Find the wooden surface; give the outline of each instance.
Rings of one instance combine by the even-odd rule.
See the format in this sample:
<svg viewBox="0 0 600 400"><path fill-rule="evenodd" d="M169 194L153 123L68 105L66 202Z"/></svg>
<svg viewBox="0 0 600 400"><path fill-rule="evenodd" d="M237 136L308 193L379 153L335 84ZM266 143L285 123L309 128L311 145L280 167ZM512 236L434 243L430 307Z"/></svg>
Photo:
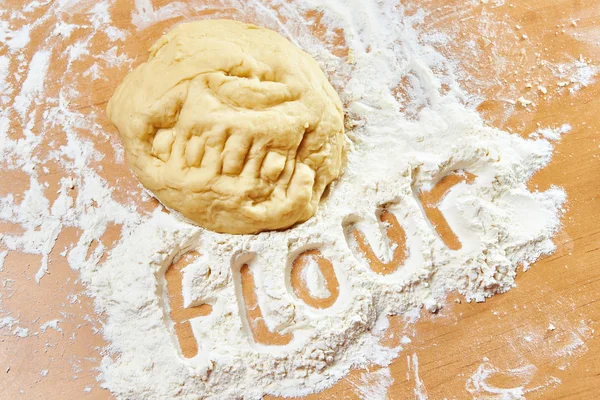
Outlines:
<svg viewBox="0 0 600 400"><path fill-rule="evenodd" d="M416 324L395 317L383 343L396 346L404 335L412 340L390 368L394 380L388 391L389 399L409 399L426 392L430 399L498 398L492 392L523 386L526 399L600 399L600 345L596 332L600 315L600 133L600 81L570 93L575 83L558 86L562 80L549 65L570 64L581 57L590 64L600 63L600 8L596 0L536 0L505 3L491 0L468 6L459 1L426 1L405 5L409 14L420 7L430 12L419 29L452 33L456 38L438 49L456 62L469 78L461 83L468 91L485 99L478 107L487 123L526 136L541 127L571 124L572 130L558 142L552 163L533 177L529 188L542 191L554 185L565 188L568 197L563 229L555 236L556 252L533 265L527 272L519 270L516 289L482 303L465 304L451 296L445 308L436 315L424 313ZM102 320L92 312L92 303L77 280L77 272L70 269L59 253L81 234L71 227L61 233L51 259L50 273L37 285L33 279L41 257L10 252L0 273L2 300L0 313L18 314L22 324L38 334L21 339L0 328L0 399L105 399L111 396L94 381L104 344L98 330ZM47 94L55 97L66 81L78 83L80 103L70 105L84 113L96 112L106 136L83 132L106 156L97 165L101 175L113 186L123 188L114 194L124 200L140 195L136 180L124 164L114 163L115 151L110 143L119 137L102 112L106 102L130 65L106 67L106 78L91 81L81 75L94 61L89 57L74 66L72 76L65 76L67 43L57 42L46 87ZM120 0L111 10L112 24L133 34L117 50L130 57L134 66L146 59L146 50L160 34L184 18L170 18L137 31L131 24L133 4ZM166 273L183 355L195 353L195 342L184 322L196 313L210 313L210 309L181 310L177 288L182 261ZM367 370L358 370L325 392L314 395L310 399L358 399ZM0 196L15 193L17 197L28 184L28 176L18 171L1 171ZM51 17L34 28L24 56L29 58L48 37L54 22ZM47 131L39 153L66 141L59 126ZM48 162L48 193L55 192L63 172L57 162ZM265 331L267 327L257 326L253 331L254 337L281 343L288 339ZM98 54L115 46L99 35L90 39L90 45ZM477 389L472 378L478 372L488 371L487 385L497 389ZM113 226L100 240L109 249L119 235L119 226ZM36 329L42 320L61 319L61 331ZM252 23L253 16L231 8L223 15ZM401 243L403 239L385 210L380 217L391 222L389 233ZM22 120L11 120L11 137L23 135ZM85 7L70 16L72 23L86 22ZM255 301L250 290L245 290L245 304L251 308ZM535 102L526 108L515 101L522 96ZM139 201L140 211L152 209L156 203ZM0 222L2 231L15 231L20 227ZM8 7L22 7L21 1L8 0ZM446 233L448 245L456 245L451 233ZM245 275L245 287L252 288L251 276ZM153 1L155 11L168 2ZM44 7L28 18L37 18L45 12ZM401 245L393 261L403 258ZM378 265L382 273L393 265ZM547 95L537 89L538 85L546 87ZM333 297L337 289L328 281ZM70 40L81 39L76 31ZM361 246L368 254L368 243ZM186 19L203 17L199 13ZM50 371L42 378L41 370Z"/></svg>

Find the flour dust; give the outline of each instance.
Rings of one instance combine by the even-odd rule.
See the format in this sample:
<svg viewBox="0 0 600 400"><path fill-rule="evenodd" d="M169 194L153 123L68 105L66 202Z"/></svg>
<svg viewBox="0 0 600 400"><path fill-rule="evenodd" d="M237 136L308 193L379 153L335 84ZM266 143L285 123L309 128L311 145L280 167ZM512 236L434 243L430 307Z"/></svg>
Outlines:
<svg viewBox="0 0 600 400"><path fill-rule="evenodd" d="M383 367L374 379L383 394L392 381L387 367L403 348L380 345L390 315L416 315L422 307L433 312L443 307L448 292L458 292L469 301L480 301L513 288L518 265L528 265L554 249L551 239L558 228L565 195L559 187L540 192L528 190L527 181L551 160L553 134L542 132L528 140L485 125L458 84L456 61L445 57L429 43L444 39L419 30L427 14L423 11L407 13L397 1L329 0L187 2L154 7L150 0L136 0L129 30L112 24L110 2L73 2L61 0L49 4L33 2L16 14L40 13L32 24L3 10L0 31L8 56L0 57L0 102L0 151L7 171L24 171L30 183L22 197L9 192L0 198L0 219L23 230L2 234L0 244L7 250L41 255L41 265L33 278L41 282L53 268L47 261L61 230L75 226L81 233L76 242L61 252L94 297L97 311L107 317L101 333L110 344L101 366L100 381L118 398L153 399L176 398L260 399L264 394L301 396L330 387L354 368L373 364ZM105 175L101 164L122 160L123 151L100 106L83 107L78 104L94 94L85 89L90 81L113 87L118 83L107 81L110 71L127 71L135 62L122 48L156 22L192 20L199 15L212 18L231 17L275 29L316 58L341 96L347 113L347 168L314 218L289 230L244 236L216 234L181 221L159 208L147 211L148 196L139 188L123 194L118 179ZM306 250L318 250L332 265L339 284L339 298L327 309L314 309L295 297L286 281L294 256ZM202 254L185 269L182 294L186 305L211 304L211 314L189 320L198 346L198 354L189 360L181 355L166 303L164 273L171 263L192 250ZM384 260L391 252L377 218L383 208L394 215L406 234L407 256L404 264L384 277L373 272L358 248L345 235L349 226L365 227L375 252ZM437 206L462 246L452 251L434 229L418 197L445 177L456 172L473 174L475 180L455 185ZM293 337L286 345L271 346L256 342L245 315L240 268L247 263L255 282L257 299L266 326L273 332ZM330 294L317 267L310 265L303 278L312 296L323 299ZM120 226L120 240L110 251L100 239L111 226ZM426 389L418 374L418 358L410 358L417 382L415 396L426 398ZM49 167L60 169L61 176L51 197L47 183ZM31 32L44 29L50 34L31 49ZM3 319L1 325L25 336L15 319ZM589 82L587 70L576 70L576 82ZM58 322L49 321L44 329L60 329ZM84 22L72 21L73 13L83 16ZM473 380L473 390L480 390L480 381Z"/></svg>

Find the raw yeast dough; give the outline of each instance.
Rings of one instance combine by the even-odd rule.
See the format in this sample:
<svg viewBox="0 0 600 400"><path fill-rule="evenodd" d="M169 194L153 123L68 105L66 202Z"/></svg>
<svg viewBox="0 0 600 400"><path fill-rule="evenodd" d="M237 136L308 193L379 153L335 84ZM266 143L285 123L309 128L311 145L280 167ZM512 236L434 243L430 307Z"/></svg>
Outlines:
<svg viewBox="0 0 600 400"><path fill-rule="evenodd" d="M151 47L149 60L127 75L108 103L107 114L120 132L131 168L140 180L162 203L205 228L220 232L242 234L285 228L313 217L326 186L340 175L343 163L344 143L343 113L340 99L313 58L274 31L229 20L207 20L179 25L160 39Z"/></svg>

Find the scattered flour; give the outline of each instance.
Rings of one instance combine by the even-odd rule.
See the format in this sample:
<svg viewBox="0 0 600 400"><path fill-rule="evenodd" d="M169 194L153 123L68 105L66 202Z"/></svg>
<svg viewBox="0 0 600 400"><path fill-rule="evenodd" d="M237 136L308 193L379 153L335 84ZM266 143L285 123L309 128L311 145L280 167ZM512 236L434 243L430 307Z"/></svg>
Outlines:
<svg viewBox="0 0 600 400"><path fill-rule="evenodd" d="M35 97L42 91L48 69L51 52L47 50L43 50L34 54L34 55L29 65L29 69L25 80L22 85L20 93L14 100L13 107L21 117L23 120Z"/></svg>
<svg viewBox="0 0 600 400"><path fill-rule="evenodd" d="M58 332L62 332L62 330L59 326L59 324L60 320L56 319L55 320L51 320L44 323L40 325L40 332L45 333L48 329L52 329Z"/></svg>
<svg viewBox="0 0 600 400"><path fill-rule="evenodd" d="M411 343L412 341L409 337L405 336L404 335L401 339L401 344L403 345L407 345Z"/></svg>
<svg viewBox="0 0 600 400"><path fill-rule="evenodd" d="M587 86L591 85L595 82L595 78L599 70L599 68L590 61L581 56L576 60L571 63L566 63L554 65L547 63L545 65L550 68L557 79L556 85L559 87L568 87L569 92L572 94Z"/></svg>
<svg viewBox="0 0 600 400"><path fill-rule="evenodd" d="M158 22L174 18L179 16L183 16L190 11L189 7L183 2L175 1L168 4L155 10L151 0L135 0L135 10L132 14L132 22L137 28L139 30L146 28Z"/></svg>
<svg viewBox="0 0 600 400"><path fill-rule="evenodd" d="M318 264L317 258L310 255L307 259L307 263L301 273L304 282L311 296L316 298L323 299L330 297L331 294L327 287L325 279Z"/></svg>
<svg viewBox="0 0 600 400"><path fill-rule="evenodd" d="M571 124L566 123L557 128L541 128L531 134L530 137L534 138L538 138L542 137L548 140L559 140L565 134L572 130Z"/></svg>
<svg viewBox="0 0 600 400"><path fill-rule="evenodd" d="M24 338L29 336L29 330L26 328L20 327L18 327L13 330L13 334L21 338Z"/></svg>
<svg viewBox="0 0 600 400"><path fill-rule="evenodd" d="M528 365L502 372L487 361L480 365L475 373L468 380L466 386L467 391L476 399L497 400L521 400L525 399L524 395L526 392L525 388L533 378L537 368L532 365ZM496 387L489 383L488 379L493 376L501 373L518 382L517 386L511 387Z"/></svg>
<svg viewBox="0 0 600 400"><path fill-rule="evenodd" d="M31 25L26 25L22 26L19 30L11 30L8 23L5 21L0 20L0 42L6 44L11 51L14 52L24 48L29 43L30 39L30 35Z"/></svg>
<svg viewBox="0 0 600 400"><path fill-rule="evenodd" d="M465 389L472 395L475 400L525 400L527 394L546 389L550 387L555 387L562 382L559 378L552 376L548 376L540 377L537 369L533 364L525 363L521 366L516 368L501 369L491 364L488 358L484 358L483 362L471 376L466 383ZM502 377L503 384L498 386L489 381L494 378Z"/></svg>
<svg viewBox="0 0 600 400"><path fill-rule="evenodd" d="M12 317L8 316L0 319L0 329L7 327L11 330L13 326L19 322L19 321Z"/></svg>
<svg viewBox="0 0 600 400"><path fill-rule="evenodd" d="M419 367L418 358L416 354L417 353L413 353L411 360L412 360L412 370L414 374L415 385L414 392L416 400L428 400L429 396L428 397L427 391L424 384L419 375ZM409 361L409 372L410 370L410 363Z"/></svg>
<svg viewBox="0 0 600 400"><path fill-rule="evenodd" d="M8 255L8 251L4 250L6 251L0 251L0 272L2 271L4 267L4 263L7 255Z"/></svg>
<svg viewBox="0 0 600 400"><path fill-rule="evenodd" d="M119 398L151 399L178 398L260 399L265 394L301 396L329 387L356 366L377 365L384 367L363 379L372 383L358 390L363 398L382 398L393 381L387 367L402 349L381 346L388 315L416 316L423 307L433 312L443 306L448 292L457 291L468 300L480 301L513 288L518 264L527 265L555 249L551 239L557 228L565 193L556 187L544 192L530 192L526 185L529 178L551 160L553 136L540 131L538 140L529 140L486 126L476 112L465 104L468 96L456 83L454 64L430 45L447 39L430 33L421 41L424 12L406 13L396 1L322 0L220 1L219 9L239 10L235 16L279 31L315 57L341 95L349 118L347 168L314 218L288 231L242 236L216 234L185 223L159 209L147 214L138 210L137 205L117 200L119 190L102 177L99 162L106 156L88 136L114 141L114 131L107 135L100 123L107 125L101 109L84 111L78 106L85 81L105 79L105 68L130 68L134 57L118 49L129 34L111 25L109 2L82 2L77 9L89 17L88 24L75 27L64 25L74 4L68 0L52 2L38 26L52 16L64 24L52 24L48 38L29 60L0 58L0 64L20 74L0 74L0 86L20 89L19 94L0 97L0 154L8 170L20 170L30 175L29 185L23 196L11 193L0 198L0 220L23 227L24 233L7 233L0 236L2 248L41 255L41 265L34 277L39 282L49 271L48 259L61 230L73 226L82 233L64 255L95 298L96 309L107 317L102 332L110 345L101 367L101 383ZM293 254L316 248L332 263L339 285L339 297L331 307L317 311L295 298L286 282ZM187 304L211 304L212 314L190 320L199 353L188 360L181 354L169 315L164 272L173 261L193 249L203 255L186 268L182 291ZM407 237L408 256L403 265L386 277L374 273L347 235L349 225L365 227L375 252L384 262L393 251L383 236L376 213L384 207L396 216ZM462 243L460 250L449 250L424 214L417 195L457 169L477 176L473 182L454 185L438 207ZM247 263L257 287L256 293L265 323L272 332L293 337L287 345L271 346L256 342L245 315L239 268ZM156 10L150 0L136 0L131 22L140 31L154 23L207 10L206 1L175 2ZM14 53L28 45L30 26L13 29L1 22L0 39ZM51 202L40 167L49 162L58 164L64 173ZM326 298L329 293L319 268L306 268L304 277L311 295ZM100 239L111 224L121 226L121 240L109 253ZM418 359L415 353L409 360L415 379L415 397L426 400L428 394L418 372ZM487 366L468 382L473 393L486 389ZM20 336L29 334L12 317L4 317L0 323ZM318 39L310 29L316 9L327 31ZM336 32L341 32L352 57L347 60L333 43ZM23 135L15 134L9 120L22 118ZM50 131L59 128L65 142L54 146ZM83 59L92 63L87 72L76 72L75 64ZM399 95L397 89L408 76L410 84L406 98ZM40 325L42 332L49 328L60 330L57 319ZM60 78L61 86L51 94L44 89ZM98 49L90 44L100 35L106 39ZM579 82L589 82L590 75L580 70ZM52 149L48 154L38 151L42 141ZM52 58L65 69L53 72ZM123 157L119 145L113 145L116 157ZM77 30L79 45L69 40Z"/></svg>
<svg viewBox="0 0 600 400"><path fill-rule="evenodd" d="M18 326L20 321L10 316L5 316L7 317L0 318L0 330L6 328L10 330L11 334L20 338L25 338L29 336L29 329Z"/></svg>
<svg viewBox="0 0 600 400"><path fill-rule="evenodd" d="M360 375L360 379L358 383L353 383L355 392L361 400L386 400L388 397L388 390L394 381L389 368L381 368L374 372L365 372Z"/></svg>

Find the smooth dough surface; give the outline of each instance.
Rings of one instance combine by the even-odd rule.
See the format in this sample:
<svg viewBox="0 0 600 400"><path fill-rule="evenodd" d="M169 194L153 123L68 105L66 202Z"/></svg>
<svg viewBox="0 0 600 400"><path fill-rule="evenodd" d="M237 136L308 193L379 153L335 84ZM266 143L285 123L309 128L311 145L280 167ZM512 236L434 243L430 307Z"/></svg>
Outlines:
<svg viewBox="0 0 600 400"><path fill-rule="evenodd" d="M117 127L124 142L128 161L141 183L165 205L200 225L214 231L239 234L287 228L314 215L325 188L341 174L344 148L343 110L339 97L313 58L274 31L230 20L207 20L179 25L151 46L149 59L127 75L108 103L107 114Z"/></svg>

